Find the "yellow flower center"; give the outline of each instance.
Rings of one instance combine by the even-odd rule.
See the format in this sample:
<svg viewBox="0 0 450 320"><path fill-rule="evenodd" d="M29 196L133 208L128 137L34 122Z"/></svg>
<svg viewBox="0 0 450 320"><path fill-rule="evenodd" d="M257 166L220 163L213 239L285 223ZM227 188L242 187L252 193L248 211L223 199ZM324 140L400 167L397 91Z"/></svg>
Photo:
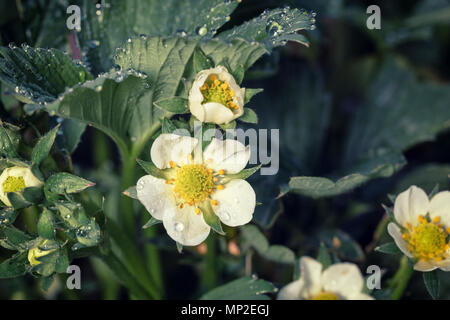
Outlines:
<svg viewBox="0 0 450 320"><path fill-rule="evenodd" d="M432 260L440 261L445 258L445 254L449 247L447 240L450 232L443 227L439 222L439 217L436 217L431 223L425 218L421 216L418 217L419 223L417 227L412 227L408 224L406 225L407 231L401 236L408 242L408 248L416 258L427 261Z"/></svg>
<svg viewBox="0 0 450 320"><path fill-rule="evenodd" d="M2 184L2 189L4 193L21 191L22 190L26 187L24 180L24 178L22 177L9 176L6 179Z"/></svg>
<svg viewBox="0 0 450 320"><path fill-rule="evenodd" d="M335 294L331 292L324 291L311 298L311 300L340 300L338 296Z"/></svg>
<svg viewBox="0 0 450 320"><path fill-rule="evenodd" d="M235 97L235 93L227 82L218 79L217 75L211 74L204 83L200 90L204 98L203 103L214 102L219 103L231 109L239 109L239 106L234 102L233 98Z"/></svg>
<svg viewBox="0 0 450 320"><path fill-rule="evenodd" d="M28 251L28 259L30 263L31 266L35 266L41 263L42 262L36 259L39 258L49 254L55 251L57 249L43 250L42 250L38 247L41 246L45 246L48 241L49 240L44 240L40 245L33 248Z"/></svg>
<svg viewBox="0 0 450 320"><path fill-rule="evenodd" d="M177 170L174 190L185 203L192 204L198 203L207 199L212 192L214 187L213 176L212 172L204 166L200 164L189 164L181 167Z"/></svg>

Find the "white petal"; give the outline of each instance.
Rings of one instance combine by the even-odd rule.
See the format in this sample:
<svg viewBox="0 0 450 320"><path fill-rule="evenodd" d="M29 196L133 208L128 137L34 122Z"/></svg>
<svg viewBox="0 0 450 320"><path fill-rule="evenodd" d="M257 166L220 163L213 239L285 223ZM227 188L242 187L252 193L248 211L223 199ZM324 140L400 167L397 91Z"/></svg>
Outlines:
<svg viewBox="0 0 450 320"><path fill-rule="evenodd" d="M181 166L189 162L189 156L199 141L195 138L173 134L161 134L154 142L151 148L151 158L156 167L160 169L165 169L170 167L170 160Z"/></svg>
<svg viewBox="0 0 450 320"><path fill-rule="evenodd" d="M310 298L320 293L322 286L321 280L322 274L322 264L312 258L304 256L306 257L300 258L300 266L301 278L304 283L304 285L300 293L300 296Z"/></svg>
<svg viewBox="0 0 450 320"><path fill-rule="evenodd" d="M165 180L154 177L150 175L147 175L142 177L138 180L136 188L137 194L139 200L144 206L147 210L155 219L162 220L165 212L177 209L176 208L173 186L165 183Z"/></svg>
<svg viewBox="0 0 450 320"><path fill-rule="evenodd" d="M205 122L205 111L204 107L201 102L197 101L194 101L190 103L190 111L199 121L204 122Z"/></svg>
<svg viewBox="0 0 450 320"><path fill-rule="evenodd" d="M428 197L426 193L421 189L415 186L411 186L409 189L403 192L398 195L395 201L394 208L394 214L396 219L400 225L405 226L406 222L414 226L418 224L418 215L426 215L428 211L429 203Z"/></svg>
<svg viewBox="0 0 450 320"><path fill-rule="evenodd" d="M202 215L197 215L194 211L193 207L186 206L182 209L177 208L176 210L169 211L164 214L163 220L163 224L168 234L172 239L185 246L195 246L203 242L208 236L211 228L205 223Z"/></svg>
<svg viewBox="0 0 450 320"><path fill-rule="evenodd" d="M396 224L391 222L392 223L389 223L387 228L388 232L394 240L399 249L408 257L412 258L413 256L411 252L407 249L407 245L406 241L402 238L402 234L400 229Z"/></svg>
<svg viewBox="0 0 450 320"><path fill-rule="evenodd" d="M450 271L450 258L447 258L447 259L440 261L435 261L434 264L439 268L444 271Z"/></svg>
<svg viewBox="0 0 450 320"><path fill-rule="evenodd" d="M288 284L282 288L279 292L277 296L277 300L302 300L303 296L300 296L300 292L303 291L303 285L304 287L303 279L299 279Z"/></svg>
<svg viewBox="0 0 450 320"><path fill-rule="evenodd" d="M441 217L440 218L440 222L446 227L450 227L450 192L448 191L438 192L431 200L430 203L429 212L432 219L437 216Z"/></svg>
<svg viewBox="0 0 450 320"><path fill-rule="evenodd" d="M348 300L375 300L372 296L362 293L360 293L356 295L351 297L352 298Z"/></svg>
<svg viewBox="0 0 450 320"><path fill-rule="evenodd" d="M204 112L204 122L210 123L223 124L229 123L231 121L236 118L235 115L231 110L231 109L219 103L215 102L210 102L203 104Z"/></svg>
<svg viewBox="0 0 450 320"><path fill-rule="evenodd" d="M217 171L222 169L231 174L240 172L247 164L250 157L250 149L246 147L239 141L230 139L221 140L214 138L213 139L204 152L203 158L209 168Z"/></svg>
<svg viewBox="0 0 450 320"><path fill-rule="evenodd" d="M238 226L246 224L252 220L254 210L256 203L256 196L254 191L250 184L246 181L241 179L234 179L225 185L225 189L217 191L211 195L211 198L218 201L218 205L213 208L216 214L225 225L232 226Z"/></svg>
<svg viewBox="0 0 450 320"><path fill-rule="evenodd" d="M325 291L334 293L340 296L341 298L348 299L360 293L363 287L364 283L363 278L359 269L355 264L349 263L339 263L331 266L325 270L322 276L322 282L323 290Z"/></svg>
<svg viewBox="0 0 450 320"><path fill-rule="evenodd" d="M423 272L433 271L433 270L437 269L437 266L429 262L422 260L418 260L414 266L414 270L420 271Z"/></svg>

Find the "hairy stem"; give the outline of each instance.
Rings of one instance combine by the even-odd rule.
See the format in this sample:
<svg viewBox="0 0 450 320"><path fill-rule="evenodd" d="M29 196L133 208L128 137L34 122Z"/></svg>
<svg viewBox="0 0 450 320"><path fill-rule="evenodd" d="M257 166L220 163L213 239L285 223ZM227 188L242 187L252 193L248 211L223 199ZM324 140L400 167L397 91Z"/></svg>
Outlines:
<svg viewBox="0 0 450 320"><path fill-rule="evenodd" d="M390 281L388 286L394 289L390 297L391 300L398 300L402 297L405 290L413 273L413 268L409 265L407 257L404 255L400 261L400 265L396 273Z"/></svg>

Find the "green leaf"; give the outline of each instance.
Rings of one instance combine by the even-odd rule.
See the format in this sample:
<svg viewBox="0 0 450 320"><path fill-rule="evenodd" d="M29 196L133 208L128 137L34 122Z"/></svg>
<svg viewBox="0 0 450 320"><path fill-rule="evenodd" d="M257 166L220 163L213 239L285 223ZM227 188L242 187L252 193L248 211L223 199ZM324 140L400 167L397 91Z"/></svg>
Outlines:
<svg viewBox="0 0 450 320"><path fill-rule="evenodd" d="M53 213L49 210L46 208L44 208L39 218L37 227L39 236L46 239L54 240L55 236L55 231L53 223Z"/></svg>
<svg viewBox="0 0 450 320"><path fill-rule="evenodd" d="M264 91L264 89L260 88L247 88L245 89L244 104L247 104L255 95Z"/></svg>
<svg viewBox="0 0 450 320"><path fill-rule="evenodd" d="M206 201L206 202L199 206L203 215L203 218L206 223L216 232L221 235L225 235L224 231L223 231L219 217L216 215L209 201Z"/></svg>
<svg viewBox="0 0 450 320"><path fill-rule="evenodd" d="M289 248L279 245L270 245L266 238L259 230L256 226L252 225L246 225L241 228L242 235L247 242L262 256L266 259L280 263L287 264L295 264L295 254Z"/></svg>
<svg viewBox="0 0 450 320"><path fill-rule="evenodd" d="M88 224L80 226L76 231L76 236L79 243L87 247L94 246L100 243L101 237L101 231L97 223L92 219Z"/></svg>
<svg viewBox="0 0 450 320"><path fill-rule="evenodd" d="M15 132L19 129L17 127L10 125L0 120L0 156L2 156L14 158L18 158L18 155L16 149L18 145L19 141L19 135ZM1 66L1 59L0 61L0 68Z"/></svg>
<svg viewBox="0 0 450 320"><path fill-rule="evenodd" d="M234 179L244 179L244 180L248 178L258 171L261 167L261 165L259 165L257 166L241 170L239 173L233 174L226 174L224 178L221 179L221 183L226 183Z"/></svg>
<svg viewBox="0 0 450 320"><path fill-rule="evenodd" d="M252 109L248 108L244 108L244 114L240 117L237 119L243 122L255 124L258 123L258 117L257 115Z"/></svg>
<svg viewBox="0 0 450 320"><path fill-rule="evenodd" d="M133 199L138 199L137 194L136 186L131 186L133 187L130 187L124 191L123 190L122 194L127 196Z"/></svg>
<svg viewBox="0 0 450 320"><path fill-rule="evenodd" d="M92 75L81 65L75 64L68 55L56 49L49 49L33 48L25 45L21 48L13 46L8 48L4 47L0 47L0 80L14 88L14 93L23 102L29 103L32 102L42 105L53 101L68 88L72 87L87 80L92 79Z"/></svg>
<svg viewBox="0 0 450 320"><path fill-rule="evenodd" d="M118 0L113 3L104 2L100 12L91 0L79 1L83 4L82 11L84 16L82 29L79 35L79 39L88 59L96 72L103 72L110 69L114 63L111 59L115 49L123 45L129 37L135 37L141 35L144 40L145 34L157 36L176 36L197 39L201 38L206 39L212 38L219 28L229 20L229 16L238 5L238 1L208 0L189 1L169 0ZM97 13L101 13L100 17Z"/></svg>
<svg viewBox="0 0 450 320"><path fill-rule="evenodd" d="M75 151L81 139L81 137L84 132L86 128L86 124L75 120L68 119L64 119L61 126L62 135L61 136L62 144L63 148L67 150L71 155Z"/></svg>
<svg viewBox="0 0 450 320"><path fill-rule="evenodd" d="M8 198L12 206L15 210L18 210L26 208L32 205L32 203L26 200L22 194L23 193L9 192L7 195Z"/></svg>
<svg viewBox="0 0 450 320"><path fill-rule="evenodd" d="M154 105L159 108L174 114L182 114L190 112L187 106L189 101L185 98L179 97L173 97L171 98L165 98L154 102Z"/></svg>
<svg viewBox="0 0 450 320"><path fill-rule="evenodd" d="M234 78L235 79L237 84L240 85L242 82L244 78L245 73L245 69L243 65L239 65L231 72Z"/></svg>
<svg viewBox="0 0 450 320"><path fill-rule="evenodd" d="M137 163L143 168L146 173L153 176L157 178L163 179L167 179L167 177L166 173L162 170L158 168L151 162L144 161L140 159L136 159Z"/></svg>
<svg viewBox="0 0 450 320"><path fill-rule="evenodd" d="M28 269L27 260L27 252L23 253L19 253L10 258L0 263L0 279L5 279L17 277L22 276L27 273Z"/></svg>
<svg viewBox="0 0 450 320"><path fill-rule="evenodd" d="M6 227L2 230L7 244L16 250L25 250L29 247L29 243L34 239L31 236L18 229L13 226L10 226Z"/></svg>
<svg viewBox="0 0 450 320"><path fill-rule="evenodd" d="M61 173L57 173L49 177L46 182L45 185L51 192L59 194L69 193L75 193L80 192L89 187L95 185L94 183L77 176L67 173L63 172Z"/></svg>
<svg viewBox="0 0 450 320"><path fill-rule="evenodd" d="M389 242L376 247L374 250L382 253L394 255L402 254L401 250L398 247L394 242Z"/></svg>
<svg viewBox="0 0 450 320"><path fill-rule="evenodd" d="M332 263L331 257L329 253L327 248L323 242L320 244L319 253L318 251L317 261L318 261L322 264L323 268L323 270L327 269Z"/></svg>
<svg viewBox="0 0 450 320"><path fill-rule="evenodd" d="M10 225L14 223L19 213L19 211L17 211L10 207L7 207L0 210L0 226L6 226Z"/></svg>
<svg viewBox="0 0 450 320"><path fill-rule="evenodd" d="M264 11L260 16L219 34L218 38L228 40L237 38L241 38L251 42L254 41L261 43L269 50L275 47L283 45L288 41L295 41L307 46L310 44L303 35L297 34L297 31L304 30L313 30L315 27L315 14L303 10L286 8L278 9Z"/></svg>
<svg viewBox="0 0 450 320"><path fill-rule="evenodd" d="M434 300L435 300L439 299L440 283L437 271L435 270L436 271L424 272L423 273L423 277L424 283L428 292L433 299Z"/></svg>
<svg viewBox="0 0 450 320"><path fill-rule="evenodd" d="M146 229L152 227L152 226L157 224L162 223L162 221L154 218L155 217L151 217L150 220L141 228Z"/></svg>
<svg viewBox="0 0 450 320"><path fill-rule="evenodd" d="M172 133L178 129L175 125L170 119L164 118L162 121L161 129L161 133L165 134L168 133Z"/></svg>
<svg viewBox="0 0 450 320"><path fill-rule="evenodd" d="M49 154L55 140L57 132L58 132L60 126L58 125L50 131L38 141L33 149L31 158L33 165L39 166L43 160L45 160Z"/></svg>
<svg viewBox="0 0 450 320"><path fill-rule="evenodd" d="M360 165L358 165L353 169L347 170L350 172L358 172L346 175L335 181L322 177L312 177L304 176L291 178L289 185L291 191L297 193L314 198L334 196L350 191L374 178L389 177L405 165L405 160L402 155L390 154L386 154L386 155L372 159Z"/></svg>
<svg viewBox="0 0 450 320"><path fill-rule="evenodd" d="M218 287L212 290L200 297L200 300L267 300L271 299L265 294L275 293L277 291L274 285L271 283L256 277L244 277L233 281L229 283Z"/></svg>
<svg viewBox="0 0 450 320"><path fill-rule="evenodd" d="M207 57L201 49L197 47L193 55L193 65L194 73L198 74L197 73L203 70L209 69L214 67L213 63L210 58Z"/></svg>

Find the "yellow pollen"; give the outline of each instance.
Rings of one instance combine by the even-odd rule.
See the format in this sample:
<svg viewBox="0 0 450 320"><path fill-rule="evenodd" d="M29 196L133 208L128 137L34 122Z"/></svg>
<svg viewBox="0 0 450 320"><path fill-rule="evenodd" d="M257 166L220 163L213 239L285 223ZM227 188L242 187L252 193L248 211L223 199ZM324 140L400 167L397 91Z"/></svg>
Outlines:
<svg viewBox="0 0 450 320"><path fill-rule="evenodd" d="M207 199L211 191L213 191L214 185L212 173L210 173L206 167L200 164L188 164L177 169L175 181L175 189L177 194L182 200L190 205L201 202Z"/></svg>
<svg viewBox="0 0 450 320"><path fill-rule="evenodd" d="M339 297L335 294L331 292L324 291L311 298L311 300L339 300Z"/></svg>
<svg viewBox="0 0 450 320"><path fill-rule="evenodd" d="M204 98L203 103L215 102L226 106L231 109L239 109L239 106L234 102L235 92L231 88L229 84L225 81L219 80L217 75L213 74L207 78L205 82L200 88L200 90Z"/></svg>
<svg viewBox="0 0 450 320"><path fill-rule="evenodd" d="M172 161L169 162L170 167L174 168L175 166L176 168L176 164Z"/></svg>
<svg viewBox="0 0 450 320"><path fill-rule="evenodd" d="M4 182L2 184L2 189L4 193L13 192L17 192L23 190L26 186L23 177L8 176Z"/></svg>
<svg viewBox="0 0 450 320"><path fill-rule="evenodd" d="M222 185L217 185L217 190L223 190L225 187Z"/></svg>
<svg viewBox="0 0 450 320"><path fill-rule="evenodd" d="M432 260L436 260L440 261L444 258L444 254L448 247L447 240L449 228L445 229L441 226L434 223L440 221L439 217L433 219L433 222L429 222L423 216L419 216L418 220L420 224L412 229L410 229L402 235L402 238L406 240L408 244L408 248L417 259L422 259L426 261Z"/></svg>
<svg viewBox="0 0 450 320"><path fill-rule="evenodd" d="M434 218L433 221L435 223L439 223L440 219L440 217L438 216Z"/></svg>
<svg viewBox="0 0 450 320"><path fill-rule="evenodd" d="M225 174L225 170L221 169L217 172L221 175L224 175Z"/></svg>
<svg viewBox="0 0 450 320"><path fill-rule="evenodd" d="M218 204L218 201L216 200L211 200L211 204L215 206L219 205Z"/></svg>
<svg viewBox="0 0 450 320"><path fill-rule="evenodd" d="M200 210L197 206L195 209L196 210L194 210L197 215L200 214L201 211Z"/></svg>

